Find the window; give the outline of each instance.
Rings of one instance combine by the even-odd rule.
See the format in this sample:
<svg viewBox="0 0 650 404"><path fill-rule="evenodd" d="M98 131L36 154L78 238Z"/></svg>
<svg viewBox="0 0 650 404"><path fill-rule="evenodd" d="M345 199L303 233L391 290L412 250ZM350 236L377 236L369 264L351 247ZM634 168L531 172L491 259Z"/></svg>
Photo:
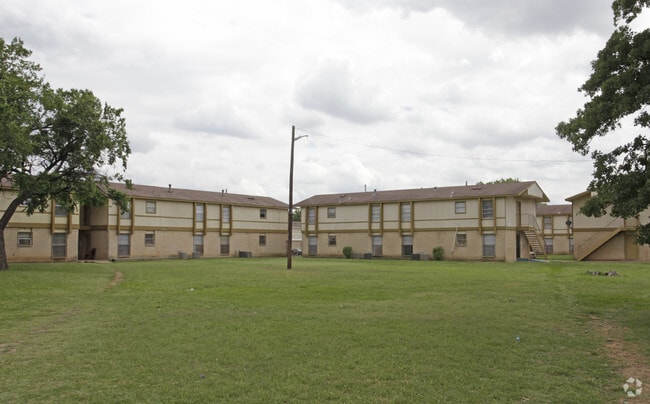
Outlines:
<svg viewBox="0 0 650 404"><path fill-rule="evenodd" d="M225 235L220 237L220 254L224 255L228 255L230 252L229 236Z"/></svg>
<svg viewBox="0 0 650 404"><path fill-rule="evenodd" d="M405 256L411 256L413 253L413 237L410 235L404 235L402 238L402 255Z"/></svg>
<svg viewBox="0 0 650 404"><path fill-rule="evenodd" d="M200 203L195 205L195 218L196 222L203 222L204 220L204 204Z"/></svg>
<svg viewBox="0 0 650 404"><path fill-rule="evenodd" d="M409 203L402 203L401 206L401 218L402 222L410 222L411 220L411 204Z"/></svg>
<svg viewBox="0 0 650 404"><path fill-rule="evenodd" d="M130 254L130 234L120 234L119 233L117 243L118 241L118 256L122 257L129 256Z"/></svg>
<svg viewBox="0 0 650 404"><path fill-rule="evenodd" d="M569 240L569 253L572 254L574 253L574 241L573 237L570 237Z"/></svg>
<svg viewBox="0 0 650 404"><path fill-rule="evenodd" d="M231 207L229 206L222 206L222 222L225 223L230 223L231 217Z"/></svg>
<svg viewBox="0 0 650 404"><path fill-rule="evenodd" d="M27 247L32 246L32 232L30 231L28 232L18 232L17 236L18 246L21 247Z"/></svg>
<svg viewBox="0 0 650 404"><path fill-rule="evenodd" d="M485 219L493 218L494 216L494 205L493 200L489 199L491 200L482 200L482 218Z"/></svg>
<svg viewBox="0 0 650 404"><path fill-rule="evenodd" d="M311 256L316 256L317 254L317 237L315 236L309 236L308 239L308 245L309 249L308 250L308 254Z"/></svg>
<svg viewBox="0 0 650 404"><path fill-rule="evenodd" d="M371 205L371 221L375 223L380 222L381 217L380 214L380 205Z"/></svg>
<svg viewBox="0 0 650 404"><path fill-rule="evenodd" d="M266 246L266 235L264 234L260 234L259 237L259 245L262 246Z"/></svg>
<svg viewBox="0 0 650 404"><path fill-rule="evenodd" d="M465 214L466 212L466 201L456 201L455 204L455 213L458 214Z"/></svg>
<svg viewBox="0 0 650 404"><path fill-rule="evenodd" d="M336 235L334 234L329 234L328 237L328 245L331 246L336 246L337 242L336 239Z"/></svg>
<svg viewBox="0 0 650 404"><path fill-rule="evenodd" d="M495 257L496 255L495 249L496 241L496 235L494 234L484 234L483 237L483 256L486 257Z"/></svg>
<svg viewBox="0 0 650 404"><path fill-rule="evenodd" d="M330 218L336 218L336 208L334 207L329 207L327 210L327 217Z"/></svg>
<svg viewBox="0 0 650 404"><path fill-rule="evenodd" d="M65 258L67 255L66 251L67 251L67 233L53 233L52 236L52 258Z"/></svg>
<svg viewBox="0 0 650 404"><path fill-rule="evenodd" d="M126 209L126 211L122 211L121 214L121 219L127 219L127 220L131 218L131 203L132 202L128 201L125 203L127 204Z"/></svg>
<svg viewBox="0 0 650 404"><path fill-rule="evenodd" d="M260 219L266 219L267 217L267 209L263 208L261 208L260 211Z"/></svg>
<svg viewBox="0 0 650 404"><path fill-rule="evenodd" d="M382 244L382 236L372 236L372 255L377 257L382 256L383 251Z"/></svg>
<svg viewBox="0 0 650 404"><path fill-rule="evenodd" d="M543 219L543 227L545 230L548 229L552 229L553 225L552 224L552 217L548 216L544 216Z"/></svg>
<svg viewBox="0 0 650 404"><path fill-rule="evenodd" d="M145 233L144 238L144 243L146 247L150 247L155 246L155 233Z"/></svg>
<svg viewBox="0 0 650 404"><path fill-rule="evenodd" d="M55 205L55 216L67 216L68 214L68 209L62 205L61 205L57 203Z"/></svg>
<svg viewBox="0 0 650 404"><path fill-rule="evenodd" d="M194 235L193 238L193 253L200 254L202 255L204 251L204 236L202 235Z"/></svg>
<svg viewBox="0 0 650 404"><path fill-rule="evenodd" d="M457 234L456 235L456 242L455 240L456 246L467 246L467 234L463 233L459 233Z"/></svg>
<svg viewBox="0 0 650 404"><path fill-rule="evenodd" d="M308 207L308 224L315 224L316 220L316 211L314 207L310 207L309 209Z"/></svg>
<svg viewBox="0 0 650 404"><path fill-rule="evenodd" d="M553 238L551 237L546 237L545 239L544 237L545 247L545 253L548 254L552 254L553 252Z"/></svg>
<svg viewBox="0 0 650 404"><path fill-rule="evenodd" d="M148 214L156 214L156 201L146 201L145 206L145 212Z"/></svg>

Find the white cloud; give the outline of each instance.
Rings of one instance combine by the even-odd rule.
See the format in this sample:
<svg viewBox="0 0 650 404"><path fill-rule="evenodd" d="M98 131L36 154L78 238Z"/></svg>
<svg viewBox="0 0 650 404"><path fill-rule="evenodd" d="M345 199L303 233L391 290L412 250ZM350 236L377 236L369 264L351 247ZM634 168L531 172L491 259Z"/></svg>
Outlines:
<svg viewBox="0 0 650 404"><path fill-rule="evenodd" d="M510 177L537 180L555 203L584 190L592 171L589 163L568 163L581 158L553 132L558 122L570 118L585 100L576 90L590 74L590 64L612 30L610 0L563 2L552 0L529 2L502 0L495 2L396 0L320 0L307 4L293 0L224 2L185 1L181 3L117 0L113 1L25 0L0 7L0 35L5 39L21 36L48 78L55 87L88 88L112 106L123 107L133 151L127 174L137 183L214 190L267 195L287 202L291 125L314 134L296 143L295 201L320 193L380 189L453 185Z"/></svg>

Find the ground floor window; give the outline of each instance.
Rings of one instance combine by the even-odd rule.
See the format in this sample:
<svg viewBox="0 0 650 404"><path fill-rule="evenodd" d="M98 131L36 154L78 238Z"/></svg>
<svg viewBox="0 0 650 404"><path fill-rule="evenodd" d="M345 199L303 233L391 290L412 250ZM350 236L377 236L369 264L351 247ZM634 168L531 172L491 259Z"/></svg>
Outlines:
<svg viewBox="0 0 650 404"><path fill-rule="evenodd" d="M573 237L570 237L569 240L569 253L572 254L574 253L574 241Z"/></svg>
<svg viewBox="0 0 650 404"><path fill-rule="evenodd" d="M455 239L456 246L460 246L463 247L467 246L467 234L465 233L457 233L456 236L456 241Z"/></svg>
<svg viewBox="0 0 650 404"><path fill-rule="evenodd" d="M204 248L204 236L202 235L194 235L193 240L193 253L202 254L203 254Z"/></svg>
<svg viewBox="0 0 650 404"><path fill-rule="evenodd" d="M413 253L413 236L409 235L406 235L402 236L402 255L405 256L411 256Z"/></svg>
<svg viewBox="0 0 650 404"><path fill-rule="evenodd" d="M328 245L331 246L336 246L337 243L336 236L335 234L329 234L328 237Z"/></svg>
<svg viewBox="0 0 650 404"><path fill-rule="evenodd" d="M146 247L151 247L155 246L155 233L145 233L144 238L144 243Z"/></svg>
<svg viewBox="0 0 650 404"><path fill-rule="evenodd" d="M544 239L545 245L545 253L548 254L552 254L553 252L553 239L552 237L548 237Z"/></svg>
<svg viewBox="0 0 650 404"><path fill-rule="evenodd" d="M382 236L372 236L372 255L376 257L380 257L383 253L383 249L382 244L383 246Z"/></svg>
<svg viewBox="0 0 650 404"><path fill-rule="evenodd" d="M220 237L220 254L223 255L228 255L230 252L230 246L229 237L228 235L224 235Z"/></svg>
<svg viewBox="0 0 650 404"><path fill-rule="evenodd" d="M32 233L31 231L29 232L18 232L17 239L19 248L20 247L28 247L32 246L33 241L32 240Z"/></svg>
<svg viewBox="0 0 650 404"><path fill-rule="evenodd" d="M260 246L266 246L267 239L265 234L260 234L259 237L258 241Z"/></svg>
<svg viewBox="0 0 650 404"><path fill-rule="evenodd" d="M309 236L308 239L308 254L311 256L316 256L317 254L317 236Z"/></svg>
<svg viewBox="0 0 650 404"><path fill-rule="evenodd" d="M53 233L52 236L52 258L64 258L68 255L66 254L67 248L67 233Z"/></svg>
<svg viewBox="0 0 650 404"><path fill-rule="evenodd" d="M118 256L122 257L131 255L130 254L130 234L119 234L118 237Z"/></svg>
<svg viewBox="0 0 650 404"><path fill-rule="evenodd" d="M496 242L496 235L494 234L484 234L483 237L483 256L486 257L495 257L496 255L496 248L495 250Z"/></svg>

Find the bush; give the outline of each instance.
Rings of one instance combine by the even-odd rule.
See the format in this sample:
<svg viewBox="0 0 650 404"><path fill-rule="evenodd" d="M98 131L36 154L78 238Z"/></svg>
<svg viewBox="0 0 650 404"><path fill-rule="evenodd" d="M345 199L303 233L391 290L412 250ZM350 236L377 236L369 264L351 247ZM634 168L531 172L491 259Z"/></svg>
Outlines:
<svg viewBox="0 0 650 404"><path fill-rule="evenodd" d="M434 246L432 254L433 260L440 261L442 261L444 258L444 251L443 247L439 246L435 247Z"/></svg>
<svg viewBox="0 0 650 404"><path fill-rule="evenodd" d="M352 247L348 246L347 246L343 248L343 253L346 259L347 258L351 258L352 252Z"/></svg>

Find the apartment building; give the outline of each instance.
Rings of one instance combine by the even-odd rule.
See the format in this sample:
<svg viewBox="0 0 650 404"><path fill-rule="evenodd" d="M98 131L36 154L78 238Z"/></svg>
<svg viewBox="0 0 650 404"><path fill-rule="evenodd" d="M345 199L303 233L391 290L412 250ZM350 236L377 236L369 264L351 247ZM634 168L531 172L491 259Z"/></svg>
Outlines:
<svg viewBox="0 0 650 404"><path fill-rule="evenodd" d="M544 252L547 254L573 254L573 231L572 208L571 204L551 205L543 204L539 204L536 209L537 225L543 239Z"/></svg>
<svg viewBox="0 0 650 404"><path fill-rule="evenodd" d="M592 191L586 191L565 199L572 205L572 218L574 245L574 256L577 261L586 260L602 261L615 260L650 260L650 246L635 244L636 230L639 225L648 223L650 219L650 209L646 209L638 218L631 218L625 219L614 217L608 214L598 217L588 217L580 213L580 209L592 195Z"/></svg>
<svg viewBox="0 0 650 404"><path fill-rule="evenodd" d="M269 197L235 194L226 191L214 192L139 185L130 190L122 184L111 184L115 188L128 195L130 208L127 212L121 212L117 206L111 203L101 207L81 206L78 212L68 212L53 202L47 212L28 216L21 208L15 213L5 233L6 248L9 262L91 259L99 260L116 259L138 259L184 257L255 256L283 256L286 252L287 241L288 205ZM1 194L0 211L4 210L15 194L10 188L3 186Z"/></svg>
<svg viewBox="0 0 650 404"><path fill-rule="evenodd" d="M486 260L513 261L530 258L537 245L539 249L543 238L536 229L536 205L541 202L548 202L548 198L535 181L511 183L461 186L316 195L297 203L302 210L303 255L331 257L342 256L342 249L347 246L351 247L354 254L370 257L393 257L431 256L434 247L443 247L445 259L456 260Z"/></svg>

